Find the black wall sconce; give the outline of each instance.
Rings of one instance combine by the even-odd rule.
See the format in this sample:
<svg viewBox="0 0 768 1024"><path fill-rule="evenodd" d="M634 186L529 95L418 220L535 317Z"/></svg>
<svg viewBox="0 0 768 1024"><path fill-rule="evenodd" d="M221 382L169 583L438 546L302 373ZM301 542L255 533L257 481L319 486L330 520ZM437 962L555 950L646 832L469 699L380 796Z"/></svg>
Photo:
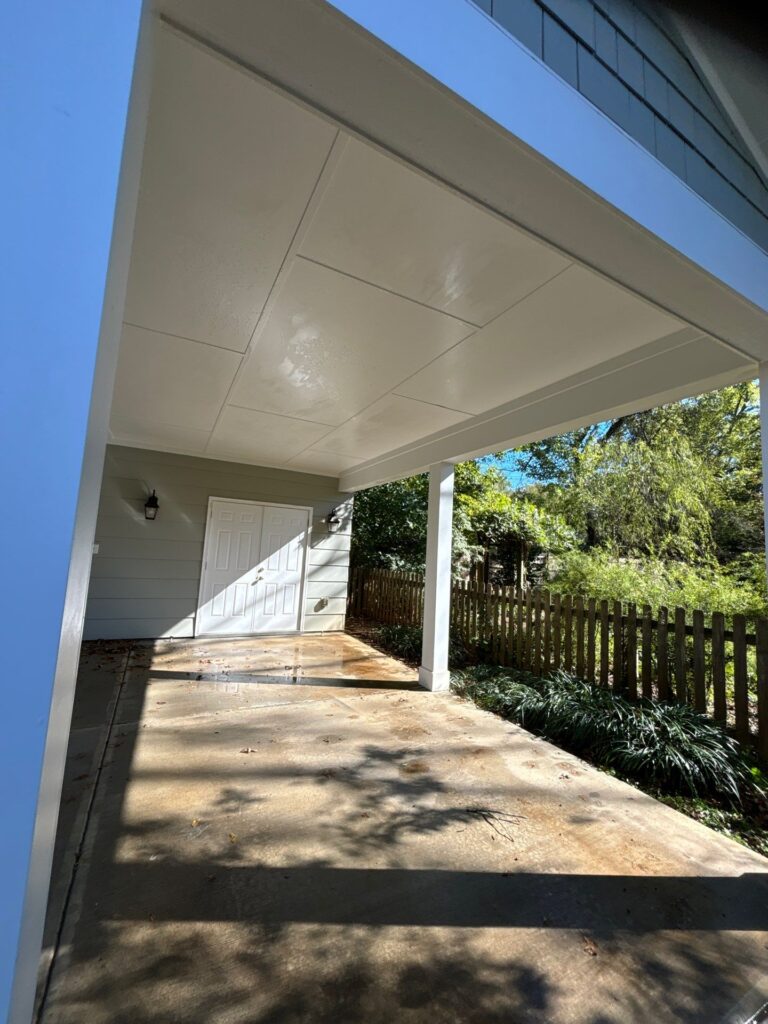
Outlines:
<svg viewBox="0 0 768 1024"><path fill-rule="evenodd" d="M153 520L156 518L159 508L159 504L154 488L151 495L147 499L144 506L145 518L148 520Z"/></svg>
<svg viewBox="0 0 768 1024"><path fill-rule="evenodd" d="M338 507L334 507L327 516L326 523L329 533L336 533L340 528L342 521L341 517L339 514Z"/></svg>

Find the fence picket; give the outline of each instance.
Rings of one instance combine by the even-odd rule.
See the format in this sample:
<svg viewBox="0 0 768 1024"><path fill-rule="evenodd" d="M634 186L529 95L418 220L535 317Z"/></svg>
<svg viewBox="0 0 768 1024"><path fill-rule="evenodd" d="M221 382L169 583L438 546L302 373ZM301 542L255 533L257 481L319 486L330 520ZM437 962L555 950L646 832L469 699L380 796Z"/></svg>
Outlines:
<svg viewBox="0 0 768 1024"><path fill-rule="evenodd" d="M608 686L609 668L609 621L608 604L607 600L600 601L600 675L599 680L601 686Z"/></svg>
<svg viewBox="0 0 768 1024"><path fill-rule="evenodd" d="M658 696L660 700L665 701L669 699L668 656L668 609L662 606L658 612L657 635L657 672Z"/></svg>
<svg viewBox="0 0 768 1024"><path fill-rule="evenodd" d="M596 637L596 602L595 598L589 598L588 602L587 621L587 647L586 676L589 681L595 682L596 647L595 643Z"/></svg>
<svg viewBox="0 0 768 1024"><path fill-rule="evenodd" d="M707 704L706 693L705 664L705 648L704 615L702 611L695 610L692 617L693 623L693 700L694 708L701 713L705 713Z"/></svg>
<svg viewBox="0 0 768 1024"><path fill-rule="evenodd" d="M723 613L715 612L712 615L712 633L711 637L712 655L713 719L725 726L727 718L725 682L725 656L724 635L725 629Z"/></svg>
<svg viewBox="0 0 768 1024"><path fill-rule="evenodd" d="M642 616L641 668L642 696L647 699L651 698L653 693L652 684L653 634L652 613L650 605L644 605Z"/></svg>
<svg viewBox="0 0 768 1024"><path fill-rule="evenodd" d="M630 603L627 610L626 625L626 690L629 700L636 700L638 695L637 684L637 615L635 603Z"/></svg>
<svg viewBox="0 0 768 1024"><path fill-rule="evenodd" d="M545 675L551 671L551 651L552 647L551 636L551 613L550 594L548 590L542 591L543 613L543 628L544 632L543 641L543 668Z"/></svg>
<svg viewBox="0 0 768 1024"><path fill-rule="evenodd" d="M744 615L734 614L732 623L733 637L734 681L734 708L735 732L738 739L743 742L749 740L749 720L746 635L746 621Z"/></svg>
<svg viewBox="0 0 768 1024"><path fill-rule="evenodd" d="M525 607L525 627L524 650L524 663L523 667L528 671L532 671L532 593L529 589L526 594Z"/></svg>
<svg viewBox="0 0 768 1024"><path fill-rule="evenodd" d="M501 648L500 644L501 630L501 589L498 585L494 587L493 598L493 652L496 663L501 663Z"/></svg>
<svg viewBox="0 0 768 1024"><path fill-rule="evenodd" d="M572 672L573 668L573 627L572 618L573 602L570 595L566 595L563 600L564 611L563 666L566 672Z"/></svg>
<svg viewBox="0 0 768 1024"><path fill-rule="evenodd" d="M580 678L584 678L584 673L585 663L584 659L585 653L585 639L584 632L585 628L584 615L584 601L583 596L579 595L575 600L576 640L576 648L575 669L576 675Z"/></svg>
<svg viewBox="0 0 768 1024"><path fill-rule="evenodd" d="M515 641L516 637L515 624L516 603L515 598L515 587L510 585L507 589L508 613L508 619L507 642L505 656L505 665L512 666L515 664Z"/></svg>
<svg viewBox="0 0 768 1024"><path fill-rule="evenodd" d="M562 596L558 593L553 596L553 620L552 624L553 636L553 649L552 666L555 670L559 670L561 666L561 608Z"/></svg>
<svg viewBox="0 0 768 1024"><path fill-rule="evenodd" d="M516 649L516 667L520 669L524 668L524 645L523 622L524 618L523 599L523 593L522 588L518 586L516 593L516 600L517 604L516 609L517 626Z"/></svg>
<svg viewBox="0 0 768 1024"><path fill-rule="evenodd" d="M622 627L622 605L620 601L615 601L613 607L613 654L612 677L612 688L617 692L622 692L624 687L623 656Z"/></svg>
<svg viewBox="0 0 768 1024"><path fill-rule="evenodd" d="M534 595L534 671L537 676L541 676L542 672L542 592L538 589Z"/></svg>
<svg viewBox="0 0 768 1024"><path fill-rule="evenodd" d="M684 608L678 607L675 610L675 685L677 702L682 703L687 703L687 662L686 639L686 614Z"/></svg>

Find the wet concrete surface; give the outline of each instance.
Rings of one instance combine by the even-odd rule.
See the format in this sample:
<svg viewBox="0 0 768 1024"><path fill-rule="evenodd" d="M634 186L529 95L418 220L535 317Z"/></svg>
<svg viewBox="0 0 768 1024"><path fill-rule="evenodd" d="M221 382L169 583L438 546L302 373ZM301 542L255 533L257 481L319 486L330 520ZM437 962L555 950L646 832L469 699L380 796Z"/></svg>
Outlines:
<svg viewBox="0 0 768 1024"><path fill-rule="evenodd" d="M48 1024L171 1022L237 1024L261 1022L546 1022L580 1024L645 1021L708 1024L743 1021L763 1002L768 946L768 861L519 729L452 697L414 689L414 671L342 634L252 641L188 641L86 646L84 678L101 664L105 691L122 684L41 1018ZM110 709L91 684L82 691L82 720Z"/></svg>

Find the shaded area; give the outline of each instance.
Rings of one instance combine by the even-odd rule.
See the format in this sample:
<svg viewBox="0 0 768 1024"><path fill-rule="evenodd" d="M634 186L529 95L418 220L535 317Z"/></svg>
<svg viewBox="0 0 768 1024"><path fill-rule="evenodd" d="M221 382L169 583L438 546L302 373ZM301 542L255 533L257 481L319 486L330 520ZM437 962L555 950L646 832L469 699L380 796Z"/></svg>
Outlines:
<svg viewBox="0 0 768 1024"><path fill-rule="evenodd" d="M288 923L466 928L548 928L586 931L607 939L619 932L650 933L660 931L752 931L764 928L768 919L768 878L755 874L735 878L655 877L473 872L442 870L339 868L323 865L273 867L218 864L212 878L210 864L169 859L155 865L115 865L110 874L113 891L108 899L112 920L144 920L150 911L154 921L257 920L270 929ZM442 819L442 824L461 819L461 811ZM220 899L221 893L241 895L242 899ZM152 893L150 902L136 893Z"/></svg>
<svg viewBox="0 0 768 1024"><path fill-rule="evenodd" d="M176 682L229 683L264 685L324 687L338 687L346 689L386 689L415 690L420 689L417 682L371 678L342 678L330 676L308 676L296 674L286 675L266 675L244 672L180 672L168 670L152 670L148 682L161 681L165 678Z"/></svg>

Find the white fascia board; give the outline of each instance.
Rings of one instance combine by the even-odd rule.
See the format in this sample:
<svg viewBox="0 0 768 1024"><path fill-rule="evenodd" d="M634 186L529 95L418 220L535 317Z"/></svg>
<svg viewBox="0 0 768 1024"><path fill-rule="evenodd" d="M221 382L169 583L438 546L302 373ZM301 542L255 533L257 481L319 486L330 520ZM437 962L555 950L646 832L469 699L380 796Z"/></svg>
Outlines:
<svg viewBox="0 0 768 1024"><path fill-rule="evenodd" d="M599 196L763 310L768 311L768 255L639 144L469 0L391 0L381 4L363 0L329 0L338 9L418 67Z"/></svg>

